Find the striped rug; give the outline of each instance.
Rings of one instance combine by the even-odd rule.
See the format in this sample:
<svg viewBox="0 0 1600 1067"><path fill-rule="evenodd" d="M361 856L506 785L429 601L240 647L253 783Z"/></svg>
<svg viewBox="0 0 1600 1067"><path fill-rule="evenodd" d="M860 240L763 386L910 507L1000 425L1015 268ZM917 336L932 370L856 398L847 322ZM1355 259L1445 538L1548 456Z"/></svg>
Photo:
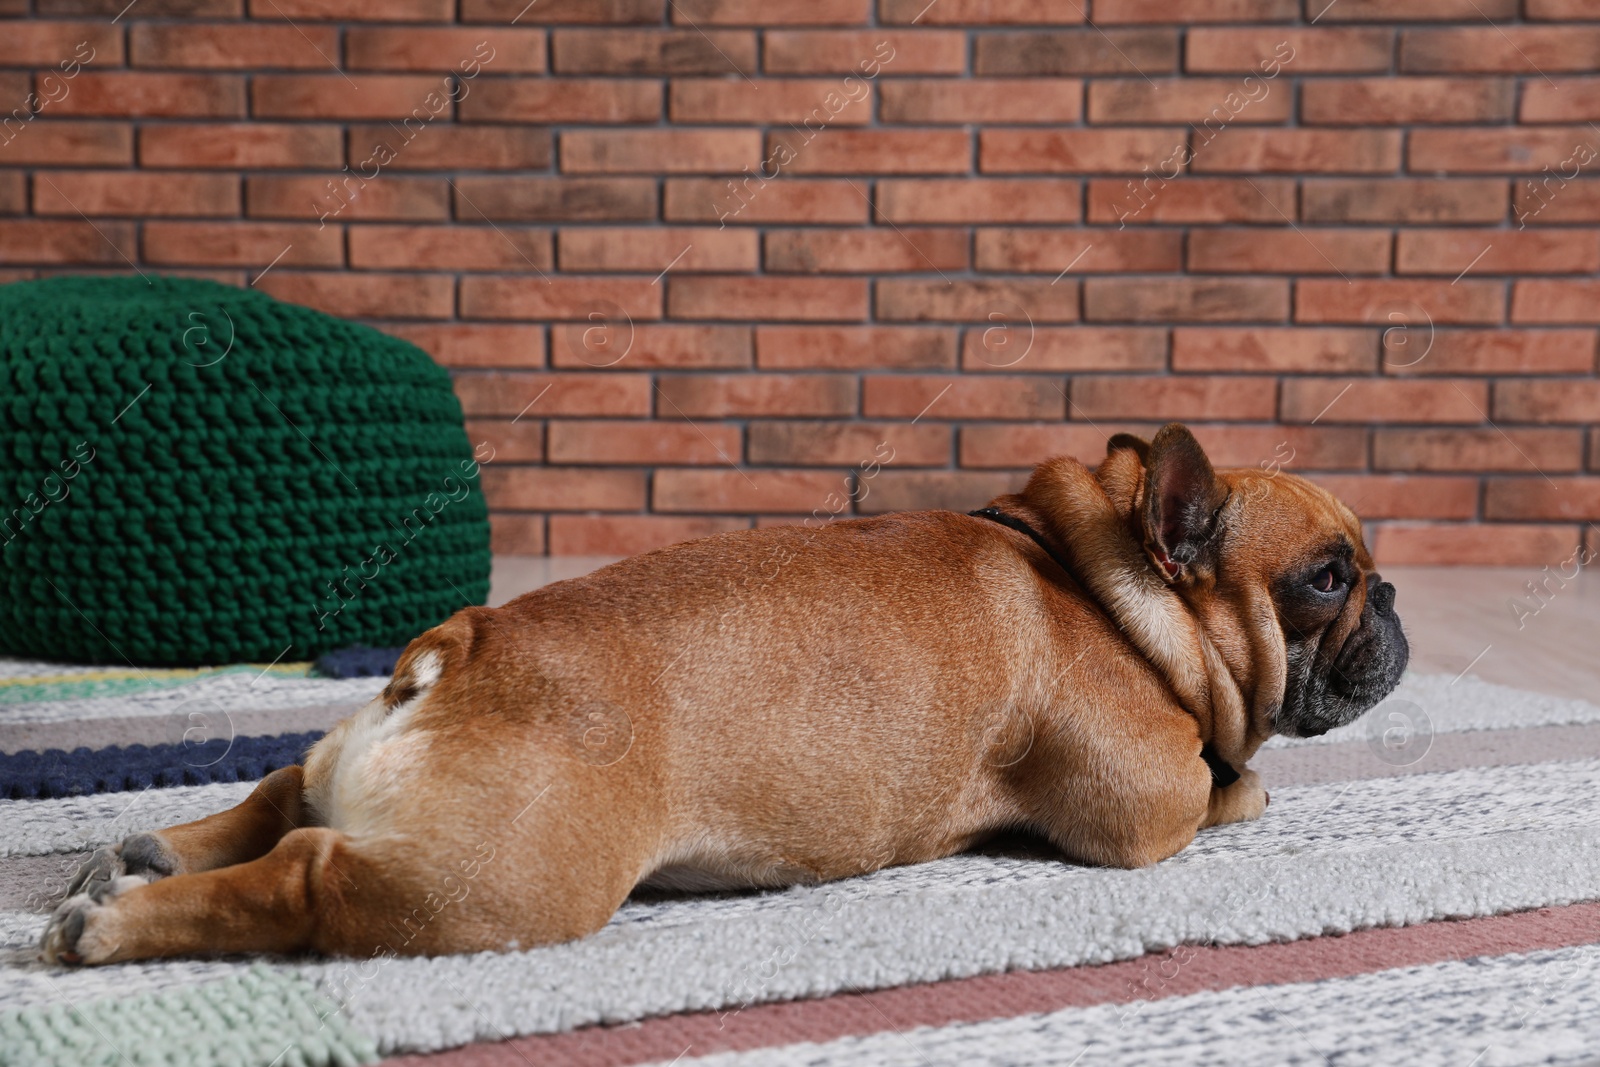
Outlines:
<svg viewBox="0 0 1600 1067"><path fill-rule="evenodd" d="M90 848L234 805L290 734L310 739L376 693L383 679L319 680L296 664L148 676L0 663L0 779L17 799L0 800L0 1064L351 1064L381 1059L432 1067L527 1064L706 1064L1229 1063L1401 1063L1473 1065L1592 1062L1600 1044L1600 708L1460 678L1413 676L1365 720L1315 740L1273 743L1254 760L1273 796L1262 821L1208 831L1180 856L1141 872L1074 867L1027 841L838 883L773 892L634 899L595 937L533 951L423 960L220 959L63 970L37 964L34 946L54 896ZM105 770L136 763L149 783Z"/></svg>

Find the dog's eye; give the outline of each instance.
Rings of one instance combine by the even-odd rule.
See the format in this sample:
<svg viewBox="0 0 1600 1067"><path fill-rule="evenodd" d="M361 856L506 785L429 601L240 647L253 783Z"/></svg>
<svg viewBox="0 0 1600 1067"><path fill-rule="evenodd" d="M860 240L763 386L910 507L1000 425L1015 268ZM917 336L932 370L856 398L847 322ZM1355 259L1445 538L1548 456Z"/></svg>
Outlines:
<svg viewBox="0 0 1600 1067"><path fill-rule="evenodd" d="M1325 567L1314 576L1311 583L1314 589L1323 593L1330 593L1336 590L1340 583L1332 567Z"/></svg>

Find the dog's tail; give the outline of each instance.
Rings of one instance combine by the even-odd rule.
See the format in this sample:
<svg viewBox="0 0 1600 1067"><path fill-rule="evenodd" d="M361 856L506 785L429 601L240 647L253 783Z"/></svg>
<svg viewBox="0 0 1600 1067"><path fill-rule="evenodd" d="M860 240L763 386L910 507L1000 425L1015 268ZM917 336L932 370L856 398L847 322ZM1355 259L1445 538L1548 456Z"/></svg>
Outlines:
<svg viewBox="0 0 1600 1067"><path fill-rule="evenodd" d="M435 687L441 679L454 675L469 657L476 634L474 609L469 608L458 612L444 623L434 627L411 641L398 660L390 682L381 695L383 702L390 710L419 698Z"/></svg>

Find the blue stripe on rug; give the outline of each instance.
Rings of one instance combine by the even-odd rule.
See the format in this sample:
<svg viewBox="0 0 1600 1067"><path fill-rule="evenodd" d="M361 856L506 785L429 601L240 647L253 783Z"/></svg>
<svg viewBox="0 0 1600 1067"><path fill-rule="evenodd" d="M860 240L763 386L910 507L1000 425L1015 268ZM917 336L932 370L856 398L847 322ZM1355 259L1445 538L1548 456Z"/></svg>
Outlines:
<svg viewBox="0 0 1600 1067"><path fill-rule="evenodd" d="M133 790L256 780L280 768L301 763L309 747L324 735L322 731L213 740L201 743L116 746L99 749L82 747L69 752L60 749L0 755L0 799L44 799Z"/></svg>

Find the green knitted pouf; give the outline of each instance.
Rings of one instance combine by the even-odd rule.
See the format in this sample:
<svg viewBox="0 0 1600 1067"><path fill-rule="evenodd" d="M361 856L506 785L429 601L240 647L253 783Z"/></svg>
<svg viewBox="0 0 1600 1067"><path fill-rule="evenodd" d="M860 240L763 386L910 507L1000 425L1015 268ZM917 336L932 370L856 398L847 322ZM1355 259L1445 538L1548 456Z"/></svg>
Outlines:
<svg viewBox="0 0 1600 1067"><path fill-rule="evenodd" d="M243 289L198 280L136 277L60 277L0 286L0 655L112 664L188 666L243 661L301 660L354 644L399 646L466 604L485 601L490 561L487 513L473 452L448 375L417 347L378 331Z"/></svg>

